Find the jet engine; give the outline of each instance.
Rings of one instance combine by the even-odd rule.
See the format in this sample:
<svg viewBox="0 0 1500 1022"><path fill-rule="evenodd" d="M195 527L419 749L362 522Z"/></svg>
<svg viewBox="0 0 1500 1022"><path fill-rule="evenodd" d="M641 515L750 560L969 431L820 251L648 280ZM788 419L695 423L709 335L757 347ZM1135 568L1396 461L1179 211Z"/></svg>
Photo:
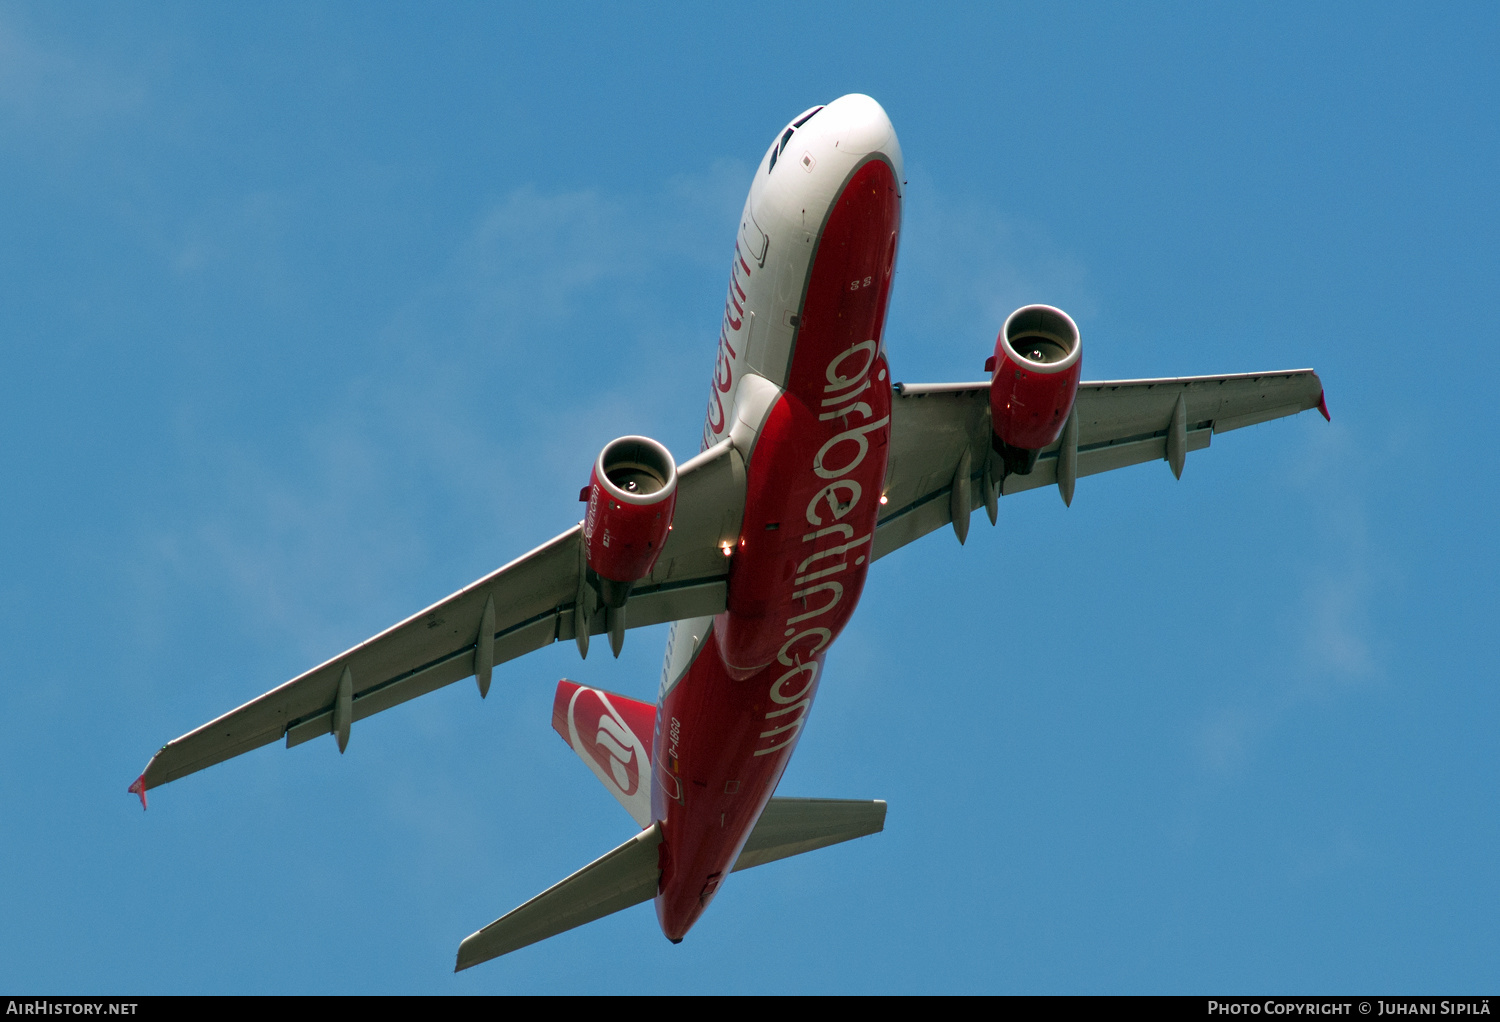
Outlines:
<svg viewBox="0 0 1500 1022"><path fill-rule="evenodd" d="M668 535L675 507L677 475L674 459L664 445L642 436L625 436L606 444L595 463L587 493L588 506L582 530L588 567L598 576L604 605L616 608L624 605L631 584L649 575Z"/></svg>
<svg viewBox="0 0 1500 1022"><path fill-rule="evenodd" d="M1047 305L1030 305L1017 310L1008 317L997 339L994 355L985 364L992 373L990 388L994 448L1001 457L1007 474L1028 474L1034 467L1039 451L1057 440L1071 412L1081 375L1081 341L1077 325L1065 312Z"/></svg>

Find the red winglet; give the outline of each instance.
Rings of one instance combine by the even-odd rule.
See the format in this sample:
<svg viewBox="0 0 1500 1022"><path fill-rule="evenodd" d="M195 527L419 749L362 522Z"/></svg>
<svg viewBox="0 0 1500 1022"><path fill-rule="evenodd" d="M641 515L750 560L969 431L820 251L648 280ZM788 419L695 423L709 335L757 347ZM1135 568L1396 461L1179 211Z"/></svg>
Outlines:
<svg viewBox="0 0 1500 1022"><path fill-rule="evenodd" d="M144 812L147 807L146 785L144 781L144 774L142 774L127 788L128 792L139 796Z"/></svg>
<svg viewBox="0 0 1500 1022"><path fill-rule="evenodd" d="M1331 418L1326 405L1326 401L1324 393L1320 391L1320 395L1317 407L1326 420L1331 422Z"/></svg>

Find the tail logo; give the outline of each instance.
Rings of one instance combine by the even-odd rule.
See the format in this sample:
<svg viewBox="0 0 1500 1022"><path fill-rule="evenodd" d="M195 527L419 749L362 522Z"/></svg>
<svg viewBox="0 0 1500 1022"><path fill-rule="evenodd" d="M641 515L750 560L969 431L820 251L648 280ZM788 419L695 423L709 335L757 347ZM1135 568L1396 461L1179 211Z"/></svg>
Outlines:
<svg viewBox="0 0 1500 1022"><path fill-rule="evenodd" d="M639 790L643 767L647 760L647 751L641 739L634 733L602 691L579 686L570 699L567 718L569 743L606 785L616 787L619 798L629 798Z"/></svg>

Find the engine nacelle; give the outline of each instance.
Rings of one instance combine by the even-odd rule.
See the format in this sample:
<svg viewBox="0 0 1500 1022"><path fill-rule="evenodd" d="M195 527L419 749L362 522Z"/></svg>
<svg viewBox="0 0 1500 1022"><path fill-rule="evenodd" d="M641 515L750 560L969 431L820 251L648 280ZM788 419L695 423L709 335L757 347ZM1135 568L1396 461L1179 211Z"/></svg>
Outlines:
<svg viewBox="0 0 1500 1022"><path fill-rule="evenodd" d="M623 605L631 584L649 574L667 538L675 508L677 473L674 459L664 445L643 436L625 436L608 443L595 462L588 490L588 507L582 530L588 566L598 577L605 605L616 607Z"/></svg>
<svg viewBox="0 0 1500 1022"><path fill-rule="evenodd" d="M1057 441L1072 409L1081 375L1081 340L1076 324L1064 311L1046 305L1028 305L1009 315L997 339L995 352L985 367L993 371L990 386L994 449L1001 455L1007 473L1026 474L1033 469L1039 450Z"/></svg>

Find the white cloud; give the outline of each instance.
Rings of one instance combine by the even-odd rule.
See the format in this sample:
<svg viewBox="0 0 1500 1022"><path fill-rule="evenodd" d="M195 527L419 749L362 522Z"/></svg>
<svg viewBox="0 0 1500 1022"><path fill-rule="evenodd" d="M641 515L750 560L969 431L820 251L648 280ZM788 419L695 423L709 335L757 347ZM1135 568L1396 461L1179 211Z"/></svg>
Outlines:
<svg viewBox="0 0 1500 1022"><path fill-rule="evenodd" d="M1217 773L1235 772L1244 767L1249 757L1253 743L1265 725L1255 712L1242 708L1223 708L1210 713L1198 723L1194 737L1194 745L1201 763L1211 771Z"/></svg>
<svg viewBox="0 0 1500 1022"><path fill-rule="evenodd" d="M95 55L80 53L49 44L17 24L13 14L0 18L0 115L9 122L10 132L23 132L30 148L43 141L60 143L139 108L145 97L145 87Z"/></svg>
<svg viewBox="0 0 1500 1022"><path fill-rule="evenodd" d="M1298 547L1310 550L1297 574L1288 578L1286 603L1280 616L1287 622L1285 638L1271 636L1259 655L1258 685L1244 684L1229 697L1233 705L1205 709L1199 719L1193 741L1199 764L1209 775L1235 775L1253 764L1257 748L1314 712L1324 712L1383 679L1383 644L1376 631L1371 608L1390 584L1390 566L1373 551L1368 501L1378 455L1361 444L1354 433L1336 423L1329 427L1319 419L1299 462L1289 468L1284 491L1277 498L1293 504L1283 511L1308 532L1299 538Z"/></svg>
<svg viewBox="0 0 1500 1022"><path fill-rule="evenodd" d="M177 578L177 585L142 578L136 583L155 600L189 592L230 609L244 632L278 636L310 664L330 654L379 613L395 620L574 523L576 492L605 433L667 429L679 404L696 413L711 359L711 339L737 208L724 215L730 183L743 187L742 167L722 162L701 175L679 175L645 198L520 187L475 213L470 229L433 278L414 282L387 322L349 348L365 353L319 409L293 411L295 446L272 448L253 436L205 436L185 428L179 438L190 461L213 466L217 478L198 487L211 494L201 512L152 526L144 558ZM662 297L690 285L677 279L685 266L715 282L699 310ZM413 579L447 589L413 593ZM260 236L244 244L287 244Z"/></svg>
<svg viewBox="0 0 1500 1022"><path fill-rule="evenodd" d="M1345 426L1336 422L1314 432L1305 460L1295 471L1294 481L1314 511L1311 517L1319 531L1319 558L1306 575L1301 595L1303 610L1301 621L1306 683L1313 692L1336 691L1380 675L1379 647L1370 615L1371 603L1388 582L1389 567L1373 554L1368 498L1382 456L1368 448L1369 438L1359 438Z"/></svg>
<svg viewBox="0 0 1500 1022"><path fill-rule="evenodd" d="M953 336L953 343L984 349L1011 311L1026 304L1043 303L1060 306L1075 316L1092 316L1096 305L1084 264L1052 238L1044 225L1029 223L986 199L943 193L927 175L915 170L909 175L897 282L893 292L893 311L919 335Z"/></svg>

